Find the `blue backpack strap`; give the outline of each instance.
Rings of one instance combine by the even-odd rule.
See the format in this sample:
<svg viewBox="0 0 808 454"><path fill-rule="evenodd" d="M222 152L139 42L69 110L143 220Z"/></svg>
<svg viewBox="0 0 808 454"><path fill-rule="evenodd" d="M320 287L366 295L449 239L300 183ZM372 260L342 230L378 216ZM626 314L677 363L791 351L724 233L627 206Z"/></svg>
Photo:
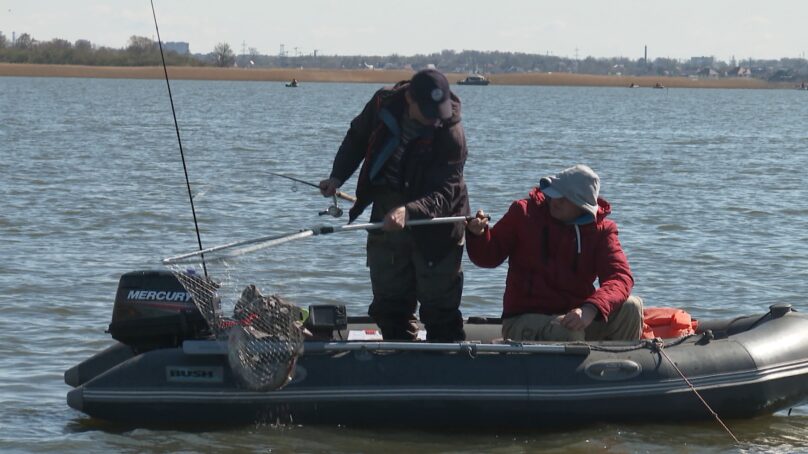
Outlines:
<svg viewBox="0 0 808 454"><path fill-rule="evenodd" d="M373 158L373 162L370 168L369 177L370 181L373 181L383 167L386 162L400 143L401 131L398 123L396 119L389 110L384 108L379 111L379 116L390 131L391 135L382 148Z"/></svg>

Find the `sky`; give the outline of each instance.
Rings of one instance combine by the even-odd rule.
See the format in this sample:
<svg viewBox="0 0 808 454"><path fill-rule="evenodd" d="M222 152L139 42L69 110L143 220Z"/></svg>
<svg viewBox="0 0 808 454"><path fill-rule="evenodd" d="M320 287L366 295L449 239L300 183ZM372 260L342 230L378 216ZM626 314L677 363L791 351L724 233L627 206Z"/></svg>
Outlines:
<svg viewBox="0 0 808 454"><path fill-rule="evenodd" d="M808 51L808 0L683 0L662 2L655 0L416 0L402 1L380 0L154 0L162 41L188 41L192 53L208 53L217 43L226 42L237 52L254 47L262 54L279 54L282 44L289 56L317 53L321 55L415 55L451 50L510 51L553 55L572 58L601 57L641 58L646 45L649 59L663 57L685 59L695 56L712 56L721 60L759 58L805 58ZM60 37L69 41L85 39L97 45L122 48L132 34L157 39L149 0L0 0L0 30L8 39L25 31L41 42Z"/></svg>

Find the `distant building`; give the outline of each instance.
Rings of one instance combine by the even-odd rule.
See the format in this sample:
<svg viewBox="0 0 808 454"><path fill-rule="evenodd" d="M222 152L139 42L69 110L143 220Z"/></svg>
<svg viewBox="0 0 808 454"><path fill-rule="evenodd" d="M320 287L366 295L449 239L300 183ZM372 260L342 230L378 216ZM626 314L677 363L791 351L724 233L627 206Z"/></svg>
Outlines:
<svg viewBox="0 0 808 454"><path fill-rule="evenodd" d="M797 80L790 69L779 69L774 72L774 74L769 77L768 80L774 82L787 82Z"/></svg>
<svg viewBox="0 0 808 454"><path fill-rule="evenodd" d="M750 71L751 71L753 77L756 77L767 78L770 73L773 72L773 69L767 67L757 66L755 67L750 67Z"/></svg>
<svg viewBox="0 0 808 454"><path fill-rule="evenodd" d="M172 51L178 54L183 55L190 54L189 43L187 42L164 42L164 49L167 51Z"/></svg>
<svg viewBox="0 0 808 454"><path fill-rule="evenodd" d="M739 77L748 78L752 76L751 68L738 66L727 71L727 77Z"/></svg>
<svg viewBox="0 0 808 454"><path fill-rule="evenodd" d="M711 68L705 68L700 70L696 75L700 78L711 79L715 79L719 78L719 73L715 70Z"/></svg>
<svg viewBox="0 0 808 454"><path fill-rule="evenodd" d="M701 56L699 57L690 57L690 65L700 67L712 67L714 64L714 57Z"/></svg>

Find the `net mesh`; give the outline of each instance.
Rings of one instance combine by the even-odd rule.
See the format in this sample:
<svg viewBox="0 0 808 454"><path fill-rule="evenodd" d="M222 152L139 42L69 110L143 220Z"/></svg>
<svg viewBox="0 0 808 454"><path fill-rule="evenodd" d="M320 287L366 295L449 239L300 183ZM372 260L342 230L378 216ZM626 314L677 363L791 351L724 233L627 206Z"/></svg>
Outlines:
<svg viewBox="0 0 808 454"><path fill-rule="evenodd" d="M227 343L229 366L242 385L252 390L263 391L281 388L291 379L298 355L302 352L304 338L302 324L304 311L277 295L264 296L255 284L247 284L238 293L237 289L250 279L233 271L238 268L226 262L218 262L216 270L223 276L218 280L206 276L201 262L196 264L187 263L168 265L172 273L193 298L194 302L216 338ZM212 271L208 265L208 275L212 275Z"/></svg>

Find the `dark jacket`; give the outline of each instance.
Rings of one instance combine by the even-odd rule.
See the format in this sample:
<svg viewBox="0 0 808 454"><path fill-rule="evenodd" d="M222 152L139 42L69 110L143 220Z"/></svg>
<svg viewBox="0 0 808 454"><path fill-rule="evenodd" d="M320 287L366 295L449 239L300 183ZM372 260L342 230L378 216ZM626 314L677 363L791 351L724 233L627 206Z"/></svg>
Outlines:
<svg viewBox="0 0 808 454"><path fill-rule="evenodd" d="M595 222L577 226L563 223L551 217L545 195L536 187L526 199L515 201L504 217L482 235L467 235L467 248L470 261L482 267L494 268L508 258L508 271L503 302L503 318L528 313L563 314L588 302L597 307L603 320L607 320L610 312L621 305L629 297L634 282L626 257L618 240L617 226L613 221L605 219L610 212L610 205L604 199L598 199L599 207ZM599 288L595 289L593 283L596 277L599 281Z"/></svg>
<svg viewBox="0 0 808 454"><path fill-rule="evenodd" d="M463 175L467 152L464 130L460 122L461 101L452 93L453 117L425 136L415 139L409 143L401 160L401 186L398 191L404 197L406 210L410 219L425 219L439 217L469 215L469 208L467 190ZM391 88L384 88L376 92L360 114L354 119L336 155L330 176L345 182L362 163L357 184L357 200L349 213L349 222L353 221L372 203L378 187L372 184L369 177L370 169L394 134L384 120L396 121L404 114L407 107L405 94L410 82L404 81ZM439 259L463 238L464 228L462 223L415 227L412 232L419 250L429 259Z"/></svg>

